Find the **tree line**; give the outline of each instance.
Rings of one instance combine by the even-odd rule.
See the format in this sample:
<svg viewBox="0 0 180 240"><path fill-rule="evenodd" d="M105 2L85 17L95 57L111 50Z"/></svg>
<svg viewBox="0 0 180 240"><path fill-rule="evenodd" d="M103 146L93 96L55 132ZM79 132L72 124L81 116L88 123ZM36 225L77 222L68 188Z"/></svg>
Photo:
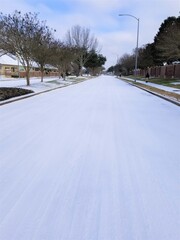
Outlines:
<svg viewBox="0 0 180 240"><path fill-rule="evenodd" d="M167 17L161 25L154 39L153 43L151 43L144 45L138 49L138 68L142 69L146 69L152 66L162 66L164 63L171 64L175 61L180 61L180 17ZM125 54L119 58L116 65L111 67L106 71L110 72L114 72L119 75L121 73L124 75L132 74L134 68L135 56L135 49L132 54Z"/></svg>
<svg viewBox="0 0 180 240"><path fill-rule="evenodd" d="M82 27L78 25L74 26L69 30L68 29L64 42L54 37L56 30L47 26L46 21L40 21L37 13L31 13L31 12L23 14L19 11L16 10L13 14L6 14L0 13L0 57L4 54L16 56L21 64L24 66L26 74L27 85L30 85L30 70L34 63L37 63L41 72L41 81L43 81L44 70L46 65L48 64L57 68L59 75L65 77L66 74L73 71L77 76L82 74L83 67L86 67L89 72L96 74L102 70L102 67L106 61L106 57L99 53L99 45L97 40L91 33L89 28Z"/></svg>

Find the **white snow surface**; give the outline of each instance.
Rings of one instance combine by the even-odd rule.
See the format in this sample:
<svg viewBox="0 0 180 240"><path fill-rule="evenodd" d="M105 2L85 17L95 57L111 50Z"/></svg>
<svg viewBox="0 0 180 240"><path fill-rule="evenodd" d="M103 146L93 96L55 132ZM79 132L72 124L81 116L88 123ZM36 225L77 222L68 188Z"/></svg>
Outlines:
<svg viewBox="0 0 180 240"><path fill-rule="evenodd" d="M174 87L170 87L154 83L148 82L147 83L137 79L136 82L142 83L148 86L150 86L160 89L170 92L176 92L174 93L180 94L180 89L175 86L179 84L180 84L180 82L178 79L177 82L173 82L171 83L175 85ZM134 82L134 79L126 77L123 78L129 80L133 82Z"/></svg>
<svg viewBox="0 0 180 240"><path fill-rule="evenodd" d="M17 60L16 56L13 56L13 58L7 55L3 55L1 56L0 57L0 64L5 64L18 66L18 58ZM19 63L19 64L21 67L22 65Z"/></svg>
<svg viewBox="0 0 180 240"><path fill-rule="evenodd" d="M180 133L179 129L180 117L180 108L173 104L130 85L111 76L101 76L90 80L9 104L0 107L0 240L176 240L180 240L179 215L179 171L180 149L179 145Z"/></svg>
<svg viewBox="0 0 180 240"><path fill-rule="evenodd" d="M42 80L38 77L33 77L30 80L30 86L27 86L27 83L25 78L16 78L18 79L8 78L2 77L0 80L0 87L16 87L20 88L33 90L35 93L40 92L42 92L51 89L63 86L68 85L77 80L79 79L75 77L73 78L69 78L67 77L65 81L61 78L60 79L57 77L44 77L43 82L40 81Z"/></svg>

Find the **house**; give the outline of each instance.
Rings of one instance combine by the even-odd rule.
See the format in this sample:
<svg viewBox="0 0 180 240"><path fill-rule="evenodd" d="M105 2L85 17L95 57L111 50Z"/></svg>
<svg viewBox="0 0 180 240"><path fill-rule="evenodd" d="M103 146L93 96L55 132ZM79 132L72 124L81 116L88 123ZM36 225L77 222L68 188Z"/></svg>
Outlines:
<svg viewBox="0 0 180 240"><path fill-rule="evenodd" d="M0 57L0 77L25 77L26 75L25 69L16 56L15 56L4 55ZM58 76L57 68L54 67L48 64L45 67L44 75L47 76ZM41 75L40 69L36 63L34 63L30 71L30 77L40 77Z"/></svg>
<svg viewBox="0 0 180 240"><path fill-rule="evenodd" d="M19 65L18 61L15 57L11 57L7 55L4 55L0 57L0 75L2 76L6 76L11 77L12 75L17 73L18 75Z"/></svg>

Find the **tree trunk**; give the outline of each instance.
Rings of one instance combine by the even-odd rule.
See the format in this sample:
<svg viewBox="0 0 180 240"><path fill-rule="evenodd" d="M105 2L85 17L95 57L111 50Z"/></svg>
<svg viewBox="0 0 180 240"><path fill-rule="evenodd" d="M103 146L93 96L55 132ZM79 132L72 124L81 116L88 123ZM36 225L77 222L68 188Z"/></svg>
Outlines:
<svg viewBox="0 0 180 240"><path fill-rule="evenodd" d="M66 78L66 73L64 71L62 75L63 75L63 79L65 82Z"/></svg>
<svg viewBox="0 0 180 240"><path fill-rule="evenodd" d="M82 66L80 64L79 67L78 76L82 76Z"/></svg>
<svg viewBox="0 0 180 240"><path fill-rule="evenodd" d="M41 82L43 82L44 70L43 66L41 66Z"/></svg>
<svg viewBox="0 0 180 240"><path fill-rule="evenodd" d="M83 76L83 69L81 67L79 74L79 76Z"/></svg>
<svg viewBox="0 0 180 240"><path fill-rule="evenodd" d="M58 71L59 79L61 78L61 71L60 70Z"/></svg>
<svg viewBox="0 0 180 240"><path fill-rule="evenodd" d="M31 85L30 84L30 67L28 65L26 68L26 78L27 86Z"/></svg>

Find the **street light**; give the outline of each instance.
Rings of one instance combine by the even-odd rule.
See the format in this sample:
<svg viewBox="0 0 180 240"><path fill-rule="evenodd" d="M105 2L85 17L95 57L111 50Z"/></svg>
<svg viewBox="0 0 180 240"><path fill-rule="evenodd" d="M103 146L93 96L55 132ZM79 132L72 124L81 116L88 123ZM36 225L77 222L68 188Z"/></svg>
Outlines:
<svg viewBox="0 0 180 240"><path fill-rule="evenodd" d="M135 80L136 82L137 72L137 67L138 53L138 48L139 34L139 18L136 17L130 14L119 14L119 16L128 16L132 17L137 20L138 24L137 25L137 40L135 54Z"/></svg>

